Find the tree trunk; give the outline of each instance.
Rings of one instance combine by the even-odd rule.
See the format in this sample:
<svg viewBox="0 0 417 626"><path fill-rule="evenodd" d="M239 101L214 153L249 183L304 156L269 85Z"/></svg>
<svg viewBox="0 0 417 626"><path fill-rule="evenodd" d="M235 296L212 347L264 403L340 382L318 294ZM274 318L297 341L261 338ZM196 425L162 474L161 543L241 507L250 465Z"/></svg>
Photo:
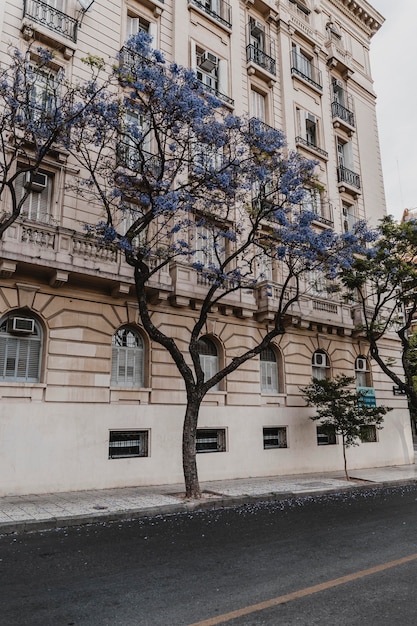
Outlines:
<svg viewBox="0 0 417 626"><path fill-rule="evenodd" d="M342 446L343 450L344 468L345 476L347 481L349 481L349 478L347 468L347 462L346 451L345 438L343 434L342 437Z"/></svg>
<svg viewBox="0 0 417 626"><path fill-rule="evenodd" d="M201 399L196 396L192 397L188 397L183 428L183 443L182 447L183 457L183 469L185 484L185 493L186 497L196 499L201 497L201 492L199 484L196 457L196 436L199 411L201 403Z"/></svg>

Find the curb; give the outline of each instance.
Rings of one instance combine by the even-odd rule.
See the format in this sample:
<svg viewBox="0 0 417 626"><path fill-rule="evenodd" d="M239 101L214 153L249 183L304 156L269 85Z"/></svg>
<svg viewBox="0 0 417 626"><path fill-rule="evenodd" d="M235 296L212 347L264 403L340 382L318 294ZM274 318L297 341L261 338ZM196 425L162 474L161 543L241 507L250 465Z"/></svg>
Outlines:
<svg viewBox="0 0 417 626"><path fill-rule="evenodd" d="M42 520L36 519L29 519L20 521L0 522L0 535L20 534L28 532L45 531L104 522L109 522L140 519L140 518L208 510L214 510L225 507L241 506L254 503L279 501L297 498L304 498L350 491L360 491L366 489L376 489L417 484L417 479L403 479L393 481L357 483L343 487L324 489L319 491L275 492L264 494L233 496L226 496L204 501L191 501L151 507L144 509L134 509L114 511L104 511L100 513L91 513L80 515L53 517Z"/></svg>

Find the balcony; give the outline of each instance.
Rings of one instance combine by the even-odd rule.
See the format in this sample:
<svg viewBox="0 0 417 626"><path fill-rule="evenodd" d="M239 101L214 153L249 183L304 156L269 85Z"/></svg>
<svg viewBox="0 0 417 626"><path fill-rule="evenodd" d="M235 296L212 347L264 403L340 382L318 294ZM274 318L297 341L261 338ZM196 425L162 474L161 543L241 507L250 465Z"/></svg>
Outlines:
<svg viewBox="0 0 417 626"><path fill-rule="evenodd" d="M341 192L345 191L352 194L356 196L360 190L361 186L360 175L354 172L343 166L339 166L337 169L337 174L339 190Z"/></svg>
<svg viewBox="0 0 417 626"><path fill-rule="evenodd" d="M23 12L24 26L30 27L30 22L38 24L61 37L70 41L76 44L77 38L78 23L77 20L62 12L50 5L40 0L24 0Z"/></svg>
<svg viewBox="0 0 417 626"><path fill-rule="evenodd" d="M225 0L188 0L189 7L193 6L205 13L226 28L230 29L232 25L232 16L230 4Z"/></svg>
<svg viewBox="0 0 417 626"><path fill-rule="evenodd" d="M201 85L204 90L209 92L220 100L233 107L234 105L234 100L225 94L224 94L220 92L216 89L206 84L202 81L199 81Z"/></svg>
<svg viewBox="0 0 417 626"><path fill-rule="evenodd" d="M246 52L247 62L252 68L252 73L257 73L258 68L259 68L274 76L276 75L276 59L272 56L253 44L249 44L246 48Z"/></svg>
<svg viewBox="0 0 417 626"><path fill-rule="evenodd" d="M314 66L308 58L292 50L291 53L291 71L292 75L300 79L311 86L322 94L323 89L322 82L322 74L320 70Z"/></svg>
<svg viewBox="0 0 417 626"><path fill-rule="evenodd" d="M58 287L67 282L70 275L76 280L95 281L99 278L108 284L110 293L123 293L123 289L119 289L120 285L126 286L124 292L133 284L132 269L125 263L123 254L113 245L105 245L96 239L63 227L23 219L19 219L7 230L0 244L1 254L7 277L12 277L17 265L21 268L26 264L38 267L39 274L48 274L52 277L50 283L53 287ZM149 281L147 289L154 298L156 293L161 294L159 299L166 299L168 293L172 290L170 277L167 267L156 271ZM151 269L155 268L155 261L150 260Z"/></svg>
<svg viewBox="0 0 417 626"><path fill-rule="evenodd" d="M302 137L298 136L295 139L295 141L297 146L301 146L312 152L316 155L321 157L325 159L328 159L328 154L326 151L319 147L315 144Z"/></svg>
<svg viewBox="0 0 417 626"><path fill-rule="evenodd" d="M341 128L346 131L347 131L350 136L355 129L355 117L353 112L335 100L331 104L333 123L334 128Z"/></svg>

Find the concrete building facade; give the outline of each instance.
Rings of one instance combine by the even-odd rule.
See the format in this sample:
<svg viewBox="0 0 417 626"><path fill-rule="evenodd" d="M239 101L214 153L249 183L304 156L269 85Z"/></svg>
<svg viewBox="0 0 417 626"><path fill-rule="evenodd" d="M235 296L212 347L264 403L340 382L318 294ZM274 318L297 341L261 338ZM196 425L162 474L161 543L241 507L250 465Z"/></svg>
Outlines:
<svg viewBox="0 0 417 626"><path fill-rule="evenodd" d="M0 244L0 495L181 482L181 441L185 399L184 385L169 355L146 336L140 324L130 269L117 252L104 249L85 237L83 225L97 223L101 210L84 202L66 188L68 180L76 174L72 161L63 155L50 155L42 167L43 178L20 217L5 234ZM248 114L285 131L289 146L318 161L319 190L312 191L308 201L317 214L317 228L348 230L357 219L367 219L374 225L386 212L369 52L372 36L382 26L383 18L366 0L146 0L7 0L0 9L1 60L4 65L10 43L24 52L32 40L55 51L54 63L70 78L84 77L82 58L90 53L113 59L131 33L146 29L168 59L195 68L198 78L237 114ZM317 376L343 373L356 376L358 386L367 387L378 403L392 407L382 430L365 433L363 443L348 451L348 464L354 468L413 463L413 450L409 417L404 398L393 395L391 383L367 358L367 346L355 328L361 320L355 307L327 294L312 277L308 292L292 310L292 327L259 359L252 359L207 395L201 412L197 445L199 474L202 480L336 470L342 468L342 443L312 423L298 388ZM272 267L267 280L255 291L210 316L206 358L209 367L229 360L242 348L249 347L254 333L266 326L273 310L278 278ZM153 307L153 319L180 339L194 320L190 300L199 294L193 268L177 262L157 278L158 299ZM386 337L385 353L397 355L395 338ZM1 210L7 213L8 197L3 196Z"/></svg>

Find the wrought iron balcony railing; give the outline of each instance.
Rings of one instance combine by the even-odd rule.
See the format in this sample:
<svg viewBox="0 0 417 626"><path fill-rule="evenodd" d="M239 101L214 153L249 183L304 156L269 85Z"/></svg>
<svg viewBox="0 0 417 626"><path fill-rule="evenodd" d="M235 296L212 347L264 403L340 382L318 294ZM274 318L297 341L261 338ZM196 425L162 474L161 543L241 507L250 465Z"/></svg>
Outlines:
<svg viewBox="0 0 417 626"><path fill-rule="evenodd" d="M226 27L231 28L232 24L232 20L231 7L229 3L225 0L189 0L189 4L194 5L212 17Z"/></svg>
<svg viewBox="0 0 417 626"><path fill-rule="evenodd" d="M41 25L58 34L76 43L77 39L77 34L78 24L77 20L62 12L50 5L40 0L24 0L23 12L23 16L28 18L34 22Z"/></svg>
<svg viewBox="0 0 417 626"><path fill-rule="evenodd" d="M300 136L297 136L295 139L296 144L305 146L306 147L313 150L314 152L319 154L325 158L327 159L328 157L328 153L324 150L319 147L315 144Z"/></svg>
<svg viewBox="0 0 417 626"><path fill-rule="evenodd" d="M246 48L247 58L247 62L252 62L267 71L271 74L276 75L276 60L271 56L267 54L262 50L258 47L250 43Z"/></svg>
<svg viewBox="0 0 417 626"><path fill-rule="evenodd" d="M339 166L337 169L338 181L340 183L345 183L360 190L361 186L360 175L350 170L343 166Z"/></svg>
<svg viewBox="0 0 417 626"><path fill-rule="evenodd" d="M355 127L355 120L354 113L336 101L333 101L331 107L332 105L332 117L341 119L352 127Z"/></svg>
<svg viewBox="0 0 417 626"><path fill-rule="evenodd" d="M222 100L228 104L232 106L234 105L234 100L225 94L222 93L210 86L205 84L204 82L200 81L201 85L204 89L205 90L211 93L219 99Z"/></svg>
<svg viewBox="0 0 417 626"><path fill-rule="evenodd" d="M313 65L311 61L304 56L297 53L293 50L291 53L291 72L300 77L322 92L322 74L320 70Z"/></svg>

